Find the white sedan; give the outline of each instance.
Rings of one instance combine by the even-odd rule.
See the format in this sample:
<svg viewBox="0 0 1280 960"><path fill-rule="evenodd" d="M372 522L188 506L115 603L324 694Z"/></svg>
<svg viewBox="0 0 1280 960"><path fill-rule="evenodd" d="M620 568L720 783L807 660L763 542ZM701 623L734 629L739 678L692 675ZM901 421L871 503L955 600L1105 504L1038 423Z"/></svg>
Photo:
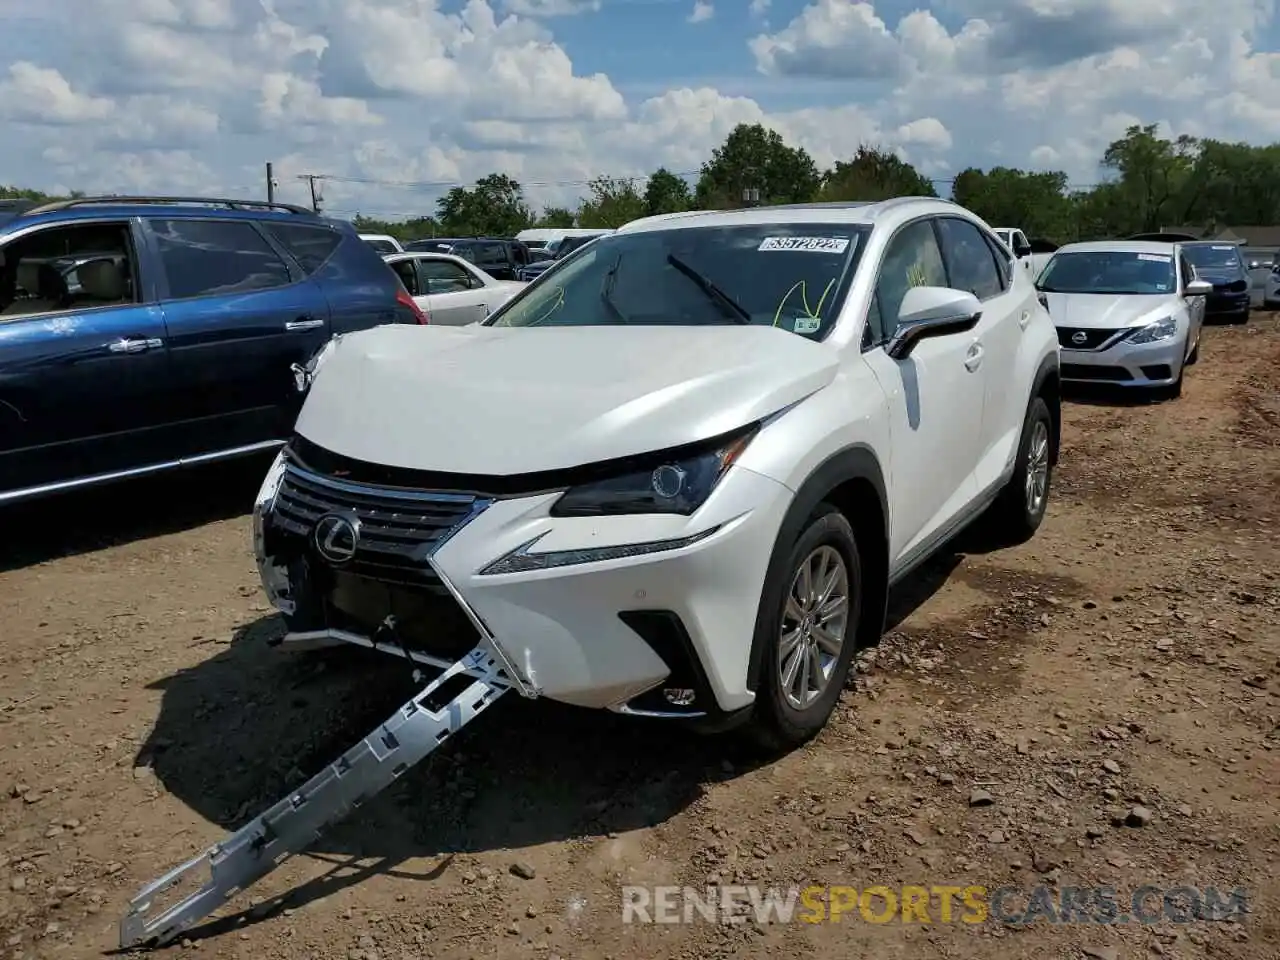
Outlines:
<svg viewBox="0 0 1280 960"><path fill-rule="evenodd" d="M500 281L461 257L442 253L411 252L387 255L384 259L398 275L407 290L433 325L464 325L481 321L527 285L522 281Z"/></svg>

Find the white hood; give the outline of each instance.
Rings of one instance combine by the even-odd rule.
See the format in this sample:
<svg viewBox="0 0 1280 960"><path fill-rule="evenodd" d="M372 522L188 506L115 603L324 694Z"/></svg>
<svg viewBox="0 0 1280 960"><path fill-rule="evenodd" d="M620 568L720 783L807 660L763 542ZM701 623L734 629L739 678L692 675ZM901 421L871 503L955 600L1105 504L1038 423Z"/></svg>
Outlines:
<svg viewBox="0 0 1280 960"><path fill-rule="evenodd" d="M1167 316L1175 306L1177 297L1169 294L1145 295L1130 295L1066 293L1047 293L1048 311L1055 325L1061 327L1091 329L1120 329L1132 326L1142 326Z"/></svg>
<svg viewBox="0 0 1280 960"><path fill-rule="evenodd" d="M498 476L565 468L669 448L714 437L775 412L831 383L838 369L838 354L830 347L773 327L606 326L523 328L387 325L342 337L318 370L297 422L297 432L321 447L355 459L404 468Z"/></svg>

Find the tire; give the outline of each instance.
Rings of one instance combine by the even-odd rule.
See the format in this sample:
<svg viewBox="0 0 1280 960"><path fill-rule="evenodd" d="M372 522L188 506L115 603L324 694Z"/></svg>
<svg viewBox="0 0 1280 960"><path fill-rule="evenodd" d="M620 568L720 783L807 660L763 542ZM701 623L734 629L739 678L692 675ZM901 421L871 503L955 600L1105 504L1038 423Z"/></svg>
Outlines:
<svg viewBox="0 0 1280 960"><path fill-rule="evenodd" d="M988 511L986 522L989 529L999 540L1010 545L1024 543L1032 538L1043 521L1049 499L1053 467L1052 459L1053 423L1048 406L1042 397L1036 396L1031 402L1024 422L1012 476ZM1033 484L1036 496L1033 500L1029 478L1034 471L1042 480Z"/></svg>
<svg viewBox="0 0 1280 960"><path fill-rule="evenodd" d="M1242 325L1247 324L1250 318L1250 310L1246 308L1245 310L1230 316L1229 322L1234 325Z"/></svg>
<svg viewBox="0 0 1280 960"><path fill-rule="evenodd" d="M1187 366L1193 365L1198 362L1198 358L1200 342L1197 340L1196 344L1185 360L1184 365Z"/></svg>
<svg viewBox="0 0 1280 960"><path fill-rule="evenodd" d="M855 650L862 605L862 568L856 536L849 522L834 505L820 502L791 549L781 577L766 583L756 630L764 649L753 712L743 731L756 745L771 753L781 753L806 743L825 726L846 683ZM801 577L806 567L813 571L836 572L833 594L844 584L846 599L843 611L834 612L825 620L839 643L838 650L823 650L818 644L821 633L808 633L792 614L797 612L793 594L803 592ZM832 658L821 670L824 681L818 693L802 700L799 694L800 674L788 685L784 674L806 648ZM792 655L784 657L783 637L799 635Z"/></svg>

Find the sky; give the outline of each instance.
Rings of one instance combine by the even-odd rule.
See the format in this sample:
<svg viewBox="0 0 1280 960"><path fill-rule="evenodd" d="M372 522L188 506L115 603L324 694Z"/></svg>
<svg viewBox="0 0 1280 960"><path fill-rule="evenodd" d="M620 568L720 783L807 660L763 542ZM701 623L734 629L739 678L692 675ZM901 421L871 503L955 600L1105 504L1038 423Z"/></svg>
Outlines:
<svg viewBox="0 0 1280 960"><path fill-rule="evenodd" d="M1064 170L1077 187L1096 183L1101 152L1131 124L1160 122L1163 132L1259 143L1280 142L1280 19L1271 0L873 0L0 0L0 182L46 190L265 197L265 162L274 163L278 200L309 202L306 174L318 174L327 213L391 218L430 214L441 192L499 170L521 181L532 206L575 205L594 176L643 177L660 165L691 176L737 123L764 122L826 166L868 143L894 150L940 183L967 166Z"/></svg>

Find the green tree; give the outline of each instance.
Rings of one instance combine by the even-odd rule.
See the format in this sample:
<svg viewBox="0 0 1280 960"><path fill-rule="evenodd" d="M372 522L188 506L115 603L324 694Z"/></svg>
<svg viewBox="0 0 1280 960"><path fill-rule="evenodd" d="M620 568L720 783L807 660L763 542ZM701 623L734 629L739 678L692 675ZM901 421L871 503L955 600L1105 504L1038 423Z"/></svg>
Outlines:
<svg viewBox="0 0 1280 960"><path fill-rule="evenodd" d="M787 145L780 134L759 124L739 124L728 136L724 144L714 150L711 158L703 164L695 192L696 204L703 209L737 208L743 205L743 191L758 188L761 204L810 202L818 192L820 176L814 161L804 149Z"/></svg>
<svg viewBox="0 0 1280 960"><path fill-rule="evenodd" d="M1117 232L1142 232L1158 230L1162 226L1181 224L1193 213L1199 196L1198 183L1194 175L1199 155L1199 140L1186 135L1170 140L1159 137L1157 124L1129 126L1123 137L1110 143L1101 160L1102 167L1118 175L1116 182L1127 207L1114 212L1124 220L1116 224Z"/></svg>
<svg viewBox="0 0 1280 960"><path fill-rule="evenodd" d="M358 232L389 235L403 242L440 236L440 225L434 218L426 216L411 218L401 221L387 221L358 214L351 220Z"/></svg>
<svg viewBox="0 0 1280 960"><path fill-rule="evenodd" d="M454 187L438 201L437 217L443 234L455 236L488 236L501 237L512 236L530 225L534 218L524 198L520 183L504 174L494 173L477 180L473 188Z"/></svg>
<svg viewBox="0 0 1280 960"><path fill-rule="evenodd" d="M649 176L644 195L644 205L647 216L679 212L690 209L693 201L688 183L683 179L664 167L660 167Z"/></svg>
<svg viewBox="0 0 1280 960"><path fill-rule="evenodd" d="M582 228L616 228L646 215L645 200L638 194L633 180L625 178L614 178L603 177L593 180L589 185L591 196L583 200L578 212L578 222Z"/></svg>
<svg viewBox="0 0 1280 960"><path fill-rule="evenodd" d="M861 145L850 161L837 161L834 167L823 174L818 199L825 201L876 201L901 196L938 196L932 184L911 165L892 152L877 147Z"/></svg>
<svg viewBox="0 0 1280 960"><path fill-rule="evenodd" d="M1191 178L1194 204L1185 222L1217 227L1232 225L1259 225L1280 223L1280 144L1265 146L1205 140L1200 142L1200 150Z"/></svg>
<svg viewBox="0 0 1280 960"><path fill-rule="evenodd" d="M72 191L66 196L48 194L38 190L8 185L0 184L0 199L15 199L28 200L40 203L45 203L78 198L86 196L83 191Z"/></svg>
<svg viewBox="0 0 1280 960"><path fill-rule="evenodd" d="M1068 194L1068 176L1060 171L1031 172L1005 167L996 167L986 171L970 167L958 173L953 184L953 199L994 226L1020 227L1028 237L1041 237L1064 243L1073 237L1074 227L1073 203Z"/></svg>
<svg viewBox="0 0 1280 960"><path fill-rule="evenodd" d="M574 227L576 220L575 215L570 209L559 207L547 207L533 225L540 228L555 228L566 229Z"/></svg>

